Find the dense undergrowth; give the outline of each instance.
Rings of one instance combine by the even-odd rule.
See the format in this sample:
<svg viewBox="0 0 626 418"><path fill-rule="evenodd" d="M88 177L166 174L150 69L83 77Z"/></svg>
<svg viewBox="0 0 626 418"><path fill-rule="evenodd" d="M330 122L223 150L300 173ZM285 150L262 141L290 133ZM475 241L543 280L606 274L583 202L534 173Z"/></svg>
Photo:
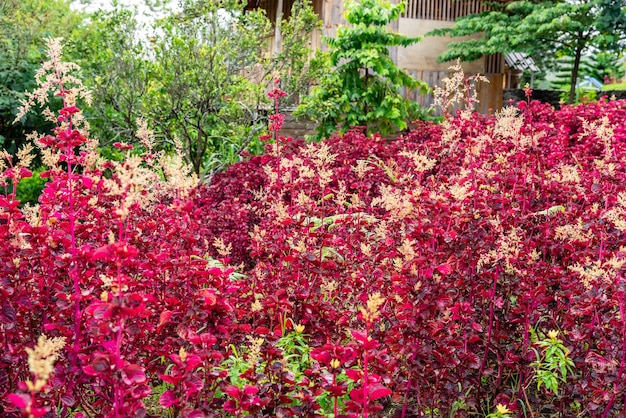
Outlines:
<svg viewBox="0 0 626 418"><path fill-rule="evenodd" d="M75 101L84 94L52 43L52 59L39 79L63 104L54 134L37 138L49 168L39 207L20 209L13 188L0 198L0 415L5 416L119 417L142 416L187 417L309 417L322 416L465 417L623 416L626 405L626 293L624 277L626 215L626 101L598 102L556 110L537 102L523 102L491 117L461 111L441 124L425 123L393 142L355 130L313 145L279 136L281 115L274 115L266 153L230 167L208 186L198 187L178 158L151 153L151 133L144 127L139 134L147 151L141 158L122 143L116 145L128 154L123 163L106 162L98 156ZM27 149L16 162L7 157L2 176L12 184L29 175ZM31 104L50 93L40 90Z"/></svg>

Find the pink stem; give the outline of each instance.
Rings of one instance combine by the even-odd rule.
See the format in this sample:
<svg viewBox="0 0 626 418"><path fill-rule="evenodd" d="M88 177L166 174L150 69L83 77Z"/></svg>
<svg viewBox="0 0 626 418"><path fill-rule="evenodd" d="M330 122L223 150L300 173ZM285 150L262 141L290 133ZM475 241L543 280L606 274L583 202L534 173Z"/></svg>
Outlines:
<svg viewBox="0 0 626 418"><path fill-rule="evenodd" d="M363 418L368 418L367 401L368 403L368 384L369 380L368 369L368 355L367 350L364 350L363 369ZM366 341L369 340L369 332L370 326L369 321L366 326Z"/></svg>

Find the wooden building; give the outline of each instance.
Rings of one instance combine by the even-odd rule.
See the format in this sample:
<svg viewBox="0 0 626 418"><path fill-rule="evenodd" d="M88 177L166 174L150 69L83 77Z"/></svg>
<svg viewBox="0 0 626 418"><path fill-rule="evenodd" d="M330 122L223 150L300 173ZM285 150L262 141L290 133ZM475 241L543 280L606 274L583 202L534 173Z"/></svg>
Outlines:
<svg viewBox="0 0 626 418"><path fill-rule="evenodd" d="M422 37L422 41L407 48L393 48L391 54L397 65L433 87L439 85L442 79L449 75L450 63L439 63L436 58L443 53L452 38L435 36L423 37L426 33L438 28L452 27L458 17L479 12L487 9L484 0L406 0L405 10L400 19L392 23L390 29L411 37L418 36ZM478 103L477 112L489 113L502 107L503 86L505 65L504 58L500 53L469 63L463 63L464 72L469 75L479 73L487 77L491 83L480 83L477 89ZM338 27L346 23L343 15L344 9L344 0L312 0L314 10L322 19L322 29L313 35L312 44L314 49L323 48L322 36L334 37ZM249 0L248 8L264 8L271 21L288 17L294 2L293 0ZM419 95L415 92L410 92L406 95L427 108L432 102L432 95ZM280 48L280 34L277 33L273 43L274 48Z"/></svg>

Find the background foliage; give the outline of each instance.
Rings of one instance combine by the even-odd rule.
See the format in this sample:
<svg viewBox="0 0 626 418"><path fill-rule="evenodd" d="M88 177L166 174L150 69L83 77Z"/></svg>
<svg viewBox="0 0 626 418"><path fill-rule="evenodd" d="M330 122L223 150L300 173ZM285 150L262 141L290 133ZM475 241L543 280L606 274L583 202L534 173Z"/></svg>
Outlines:
<svg viewBox="0 0 626 418"><path fill-rule="evenodd" d="M417 89L425 93L428 87L425 83L415 80L408 73L397 67L390 56L389 47L405 47L418 42L420 38L410 38L388 30L387 25L398 18L404 9L404 3L393 4L385 0L364 0L360 2L351 1L346 3L345 15L348 25L340 27L335 38L325 38L329 48L327 59L335 69L325 75L309 96L305 97L296 114L306 115L319 122L318 131L318 138L327 138L338 129L343 133L353 126L366 126L369 132L378 132L385 134L407 128L407 122L425 116L425 112L419 109L417 104L402 97L401 88Z"/></svg>
<svg viewBox="0 0 626 418"><path fill-rule="evenodd" d="M18 124L12 124L21 101L25 96L24 92L35 87L35 73L45 59L45 48L44 38L62 33L69 38L77 36L82 22L82 15L70 9L70 0L7 0L0 3L0 146L11 153L15 153L25 142L25 136L35 130L48 130L52 127L38 114L29 115Z"/></svg>
<svg viewBox="0 0 626 418"><path fill-rule="evenodd" d="M603 51L613 51L616 56L623 46L626 33L626 9L621 2L613 0L576 0L572 1L544 0L539 1L517 0L509 2L490 2L492 10L459 18L453 28L435 30L430 34L458 36L476 35L471 39L451 43L439 60L446 61L458 58L470 61L480 58L484 54L516 52L527 52L538 61L549 65L554 58L568 56L573 59L570 75L569 103L573 103L575 96L575 86L580 74L580 65L583 55L597 48Z"/></svg>
<svg viewBox="0 0 626 418"><path fill-rule="evenodd" d="M138 127L137 118L146 118L154 125L158 148L171 151L179 145L197 174L206 180L229 164L239 160L241 151L261 152L262 148L257 136L265 129L269 106L266 91L276 71L290 93L289 101L297 100L327 68L324 61L310 59L310 35L321 23L306 1L297 1L289 18L281 20L282 50L272 52L269 46L273 28L261 9L244 11L245 1L207 2L189 0L179 3L179 11L173 14L167 12L166 5L149 3L156 14L167 17L139 22L133 10L116 3L112 10L89 13L71 10L69 1L46 2L31 0L25 2L3 1L0 26L2 31L2 82L0 139L9 152L16 153L26 133L51 128L40 115L30 114L17 125L10 125L25 91L33 87L34 72L43 60L43 41L45 37L62 35L66 38L68 55L82 67L82 73L98 104L87 111L92 123L92 134L105 148L122 139L129 140Z"/></svg>
<svg viewBox="0 0 626 418"><path fill-rule="evenodd" d="M149 27L140 28L132 13L121 9L96 15L90 44L84 44L86 49L97 48L103 52L93 56L88 56L85 67L101 105L96 109L102 126L96 125L96 133L106 143L113 143L119 135L127 137L136 129L136 119L141 116L153 121L158 142L167 149L172 149L178 139L186 158L197 174L206 179L240 158L239 153L247 149L259 151L258 136L266 125L268 104L265 92L274 71L278 71L294 98L303 93L322 70L315 62L309 64L310 33L320 24L317 16L306 2L297 2L290 19L282 19L283 50L271 55L269 44L273 30L262 10L243 11L247 2L232 0L225 2L205 2L188 0L180 4L180 12L155 22ZM136 40L137 29L151 34L146 41Z"/></svg>

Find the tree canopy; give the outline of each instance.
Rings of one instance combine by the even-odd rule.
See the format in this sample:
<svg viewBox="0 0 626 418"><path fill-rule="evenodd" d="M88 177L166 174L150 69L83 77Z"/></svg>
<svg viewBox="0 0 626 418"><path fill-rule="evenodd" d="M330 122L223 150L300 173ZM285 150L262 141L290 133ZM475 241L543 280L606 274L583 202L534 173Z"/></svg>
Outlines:
<svg viewBox="0 0 626 418"><path fill-rule="evenodd" d="M326 74L298 109L296 114L305 114L319 121L318 138L327 137L336 131L338 124L343 132L352 126L367 126L369 130L379 132L383 134L407 127L407 120L416 118L419 114L417 104L403 98L400 91L402 87L426 91L428 85L414 79L411 75L396 66L390 55L389 47L406 47L420 41L417 37L411 38L388 30L387 25L398 18L404 9L404 3L394 5L386 0L362 0L361 2L347 1L345 8L345 17L349 25L340 27L335 38L325 38L329 48L328 58L335 71Z"/></svg>
<svg viewBox="0 0 626 418"><path fill-rule="evenodd" d="M258 137L267 126L266 114L269 107L265 93L274 71L279 73L285 90L295 96L306 91L322 70L310 61L310 34L319 24L319 19L305 0L295 1L290 18L281 20L282 49L271 55L269 45L273 31L270 21L262 10L244 10L247 2L240 0L203 1L197 0L183 0L176 13L163 13L165 17L142 28L132 11L120 7L108 12L99 12L93 15L89 33L77 54L84 57L80 63L87 75L88 84L94 91L94 132L103 144L132 140L139 118L145 118L154 129L158 145L166 150L180 145L185 157L200 177L206 180L229 164L239 160L241 151L254 147L263 150ZM137 33L150 35L144 39Z"/></svg>
<svg viewBox="0 0 626 418"><path fill-rule="evenodd" d="M452 28L434 30L431 35L472 36L471 39L450 43L446 52L439 57L442 62L459 58L465 61L474 60L484 55L513 52L527 52L536 57L549 57L570 56L574 58L570 78L569 102L574 102L576 81L578 77L582 55L592 48L617 51L624 44L626 36L626 8L622 0L516 0L505 2L489 2L490 10L482 13L469 15L458 19Z"/></svg>
<svg viewBox="0 0 626 418"><path fill-rule="evenodd" d="M25 96L25 91L34 89L35 83L35 74L45 56L44 41L46 37L64 37L69 40L76 36L83 22L85 15L71 9L69 0L5 0L0 3L0 146L11 153L16 152L23 142L26 135L35 130L43 131L49 128L49 123L39 114L30 114L18 123L12 124L21 101Z"/></svg>

